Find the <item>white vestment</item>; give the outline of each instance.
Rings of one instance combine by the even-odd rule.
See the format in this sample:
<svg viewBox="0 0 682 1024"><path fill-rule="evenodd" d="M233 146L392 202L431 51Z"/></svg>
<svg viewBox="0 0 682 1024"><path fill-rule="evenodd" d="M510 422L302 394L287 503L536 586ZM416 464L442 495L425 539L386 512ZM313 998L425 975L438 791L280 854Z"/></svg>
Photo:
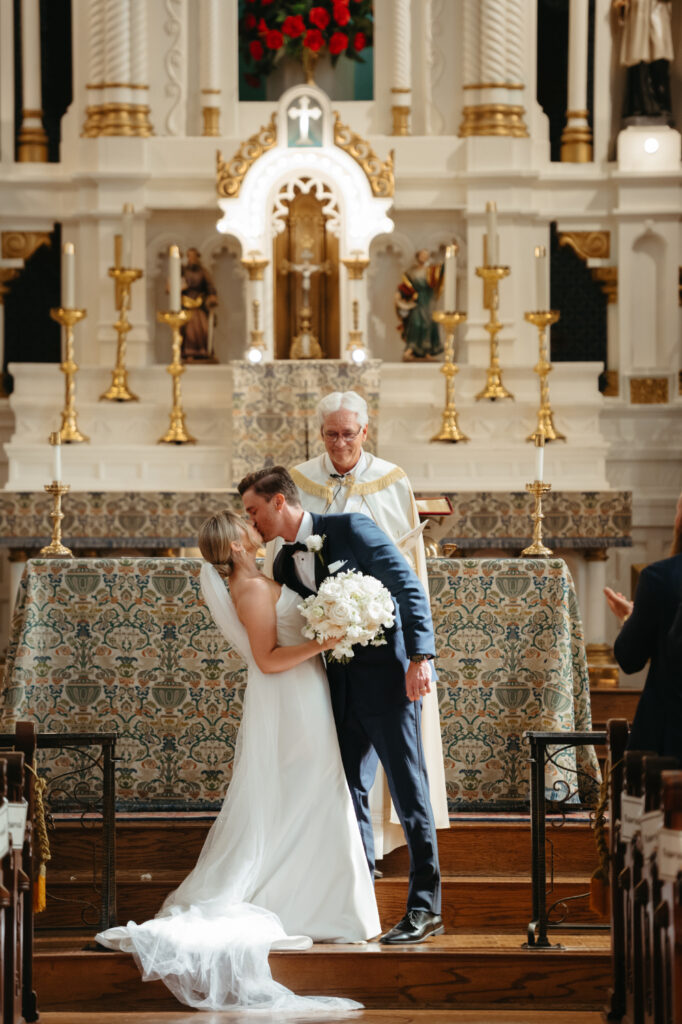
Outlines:
<svg viewBox="0 0 682 1024"><path fill-rule="evenodd" d="M358 512L368 515L396 544L420 579L428 597L429 592L423 539L419 527L419 515L410 483L404 471L396 465L363 451L354 469L342 481L330 477L335 471L327 453L299 465L290 471L297 486L304 509L320 514L332 514ZM432 806L436 828L448 828L449 823L437 689L434 683L432 692L423 698L422 715L422 733ZM379 764L376 780L370 794L370 804L375 842L377 860L405 842L403 831L391 802L384 771ZM282 542L278 540L268 546L266 570L270 575L273 560Z"/></svg>
<svg viewBox="0 0 682 1024"><path fill-rule="evenodd" d="M672 30L672 4L658 0L630 0L630 5L623 25L620 54L620 64L626 66L632 66L642 62L649 63L661 59L672 61L674 57Z"/></svg>

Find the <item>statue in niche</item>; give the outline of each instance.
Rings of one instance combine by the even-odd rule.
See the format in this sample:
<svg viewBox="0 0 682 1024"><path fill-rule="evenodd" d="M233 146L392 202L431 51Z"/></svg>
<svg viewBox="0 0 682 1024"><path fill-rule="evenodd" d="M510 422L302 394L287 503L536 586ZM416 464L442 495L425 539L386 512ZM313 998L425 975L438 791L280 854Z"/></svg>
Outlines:
<svg viewBox="0 0 682 1024"><path fill-rule="evenodd" d="M182 293L183 301L188 298L187 307L195 310L181 330L183 338L181 354L184 363L203 362L216 363L217 359L214 353L214 335L216 319L215 311L218 304L217 293L210 275L202 264L199 250L189 246L186 256L186 262L182 268L183 284Z"/></svg>
<svg viewBox="0 0 682 1024"><path fill-rule="evenodd" d="M403 356L404 361L424 360L429 361L434 359L444 351L438 326L432 319L434 308L442 287L443 275L443 264L431 262L429 250L421 249L415 253L415 263L404 273L395 296L395 306L399 321L398 328L405 344Z"/></svg>
<svg viewBox="0 0 682 1024"><path fill-rule="evenodd" d="M301 263L292 263L287 259L281 260L280 273L296 273L301 277L300 292L300 303L297 321L297 333L292 340L289 355L290 359L323 359L323 353L318 340L312 331L311 279L313 274L318 272L328 274L332 271L329 259L319 265L312 262L313 250L307 245L301 252Z"/></svg>
<svg viewBox="0 0 682 1024"><path fill-rule="evenodd" d="M673 124L670 85L670 63L674 58L672 34L672 0L612 0L612 9L616 15L621 28L620 65L628 68L623 113L623 125L652 124Z"/></svg>

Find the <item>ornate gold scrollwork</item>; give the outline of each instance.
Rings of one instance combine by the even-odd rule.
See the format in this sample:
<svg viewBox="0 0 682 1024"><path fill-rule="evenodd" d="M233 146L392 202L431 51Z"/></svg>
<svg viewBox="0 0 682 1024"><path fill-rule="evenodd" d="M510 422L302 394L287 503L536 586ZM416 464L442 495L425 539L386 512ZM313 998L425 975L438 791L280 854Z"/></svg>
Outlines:
<svg viewBox="0 0 682 1024"><path fill-rule="evenodd" d="M571 232L560 232L558 238L560 247L567 245L572 248L578 257L584 261L591 258L597 258L608 259L610 254L610 231L573 231Z"/></svg>
<svg viewBox="0 0 682 1024"><path fill-rule="evenodd" d="M217 163L216 185L218 196L225 198L233 198L238 195L245 175L256 160L269 150L275 146L277 139L277 130L274 112L269 123L241 144L239 149L229 162L224 161L219 150L216 155Z"/></svg>
<svg viewBox="0 0 682 1024"><path fill-rule="evenodd" d="M1 235L0 250L3 259L27 259L42 245L51 245L51 236L49 232L19 231L3 231Z"/></svg>
<svg viewBox="0 0 682 1024"><path fill-rule="evenodd" d="M374 197L393 197L395 188L394 175L394 151L391 150L386 161L381 161L374 152L369 142L363 139L340 121L339 113L335 111L334 138L335 145L347 152L359 165L367 176Z"/></svg>
<svg viewBox="0 0 682 1024"><path fill-rule="evenodd" d="M617 302L618 292L618 268L615 266L603 266L601 267L595 267L590 269L591 276L599 285L609 304L613 304Z"/></svg>

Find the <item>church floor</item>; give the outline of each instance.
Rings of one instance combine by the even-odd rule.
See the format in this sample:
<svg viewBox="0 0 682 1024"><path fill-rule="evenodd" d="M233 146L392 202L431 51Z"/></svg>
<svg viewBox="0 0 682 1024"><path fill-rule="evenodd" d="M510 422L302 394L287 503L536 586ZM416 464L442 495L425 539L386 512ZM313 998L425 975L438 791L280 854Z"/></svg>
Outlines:
<svg viewBox="0 0 682 1024"><path fill-rule="evenodd" d="M596 1012L562 1011L558 1010L538 1012L521 1010L492 1012L486 1011L423 1010L371 1010L339 1016L335 1014L317 1016L235 1012L227 1013L195 1012L180 1012L66 1013L40 1013L40 1024L256 1024L319 1024L336 1024L341 1021L349 1021L355 1024L602 1024L603 1016Z"/></svg>

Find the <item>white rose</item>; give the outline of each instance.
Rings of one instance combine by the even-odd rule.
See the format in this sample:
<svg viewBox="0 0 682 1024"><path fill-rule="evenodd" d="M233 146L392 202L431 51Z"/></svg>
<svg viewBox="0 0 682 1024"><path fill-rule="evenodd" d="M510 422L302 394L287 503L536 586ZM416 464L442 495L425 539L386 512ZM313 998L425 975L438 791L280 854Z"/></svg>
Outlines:
<svg viewBox="0 0 682 1024"><path fill-rule="evenodd" d="M306 539L305 544L308 551L313 552L317 552L321 551L323 544L323 539L320 535L312 534Z"/></svg>

